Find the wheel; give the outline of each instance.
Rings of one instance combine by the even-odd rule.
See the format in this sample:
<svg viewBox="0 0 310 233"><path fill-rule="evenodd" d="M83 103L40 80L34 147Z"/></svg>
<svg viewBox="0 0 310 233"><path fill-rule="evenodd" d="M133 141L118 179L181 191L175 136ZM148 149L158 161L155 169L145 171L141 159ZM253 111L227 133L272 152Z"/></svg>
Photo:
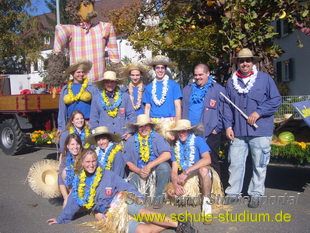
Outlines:
<svg viewBox="0 0 310 233"><path fill-rule="evenodd" d="M8 155L12 155L16 154L22 150L26 144L25 138L25 134L22 132L17 123L14 119L6 119L0 126L0 146L3 152Z"/></svg>

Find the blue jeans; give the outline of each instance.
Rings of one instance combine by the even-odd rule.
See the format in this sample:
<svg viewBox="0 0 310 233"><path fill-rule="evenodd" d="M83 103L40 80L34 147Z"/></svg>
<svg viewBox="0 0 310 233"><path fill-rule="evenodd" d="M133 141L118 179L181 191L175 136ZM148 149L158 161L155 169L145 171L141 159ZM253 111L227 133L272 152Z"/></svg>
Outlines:
<svg viewBox="0 0 310 233"><path fill-rule="evenodd" d="M156 178L156 182L155 197L163 196L162 195L163 191L166 185L170 180L171 168L168 162L164 162L160 164L155 168ZM140 177L139 175L135 173L129 181L130 185L131 184L138 189L139 179L140 181Z"/></svg>
<svg viewBox="0 0 310 233"><path fill-rule="evenodd" d="M249 136L245 137L235 137L235 139L230 146L228 155L229 169L229 185L225 191L227 195L232 196L239 195L242 190L245 172L246 161L248 154L248 149L250 148L252 159L253 172L249 187L248 188L248 193L250 196L257 197L263 196L265 191L265 181L267 168L270 158L270 152L271 148L270 144L272 137L270 136L262 136L258 137Z"/></svg>

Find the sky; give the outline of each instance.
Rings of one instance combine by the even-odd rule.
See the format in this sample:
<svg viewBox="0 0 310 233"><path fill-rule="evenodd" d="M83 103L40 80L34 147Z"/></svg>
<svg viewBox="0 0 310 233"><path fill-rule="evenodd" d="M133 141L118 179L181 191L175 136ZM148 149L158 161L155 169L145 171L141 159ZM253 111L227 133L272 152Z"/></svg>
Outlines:
<svg viewBox="0 0 310 233"><path fill-rule="evenodd" d="M28 11L30 14L35 16L36 15L40 15L45 13L49 13L50 11L46 5L45 4L44 0L31 0L31 1L33 5L33 6L37 7L37 11L33 12L34 11Z"/></svg>

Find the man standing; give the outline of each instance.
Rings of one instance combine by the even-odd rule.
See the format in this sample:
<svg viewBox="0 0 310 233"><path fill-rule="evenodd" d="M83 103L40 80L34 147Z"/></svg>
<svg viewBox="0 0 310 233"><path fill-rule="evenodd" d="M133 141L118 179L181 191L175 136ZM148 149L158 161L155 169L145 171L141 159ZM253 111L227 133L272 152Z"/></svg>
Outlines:
<svg viewBox="0 0 310 233"><path fill-rule="evenodd" d="M248 155L248 147L250 149L252 160L253 173L250 184L248 188L248 194L251 198L248 207L253 208L257 208L265 191L264 183L266 176L267 166L269 162L271 149L270 144L272 138L274 118L272 114L277 110L281 103L281 97L273 80L267 73L259 72L254 64L261 60L259 57L253 56L252 52L248 48L244 48L238 53L237 57L232 57L231 62L237 64L238 69L227 82L226 90L228 98L240 108L249 117L246 119L231 105L225 102L224 114L225 112L224 123L227 138L232 141L229 150L228 159L230 164L229 169L229 185L225 191L229 197L235 197L239 195L242 190L245 171L246 159ZM258 128L254 127L256 123Z"/></svg>
<svg viewBox="0 0 310 233"><path fill-rule="evenodd" d="M186 86L183 90L182 109L182 118L190 120L191 125L196 125L202 123L204 130L200 136L204 138L211 150L211 165L216 171L220 176L220 168L218 159L218 155L221 137L222 125L223 105L224 103L223 98L220 94L220 92L225 93L225 89L220 85L214 82L213 78L210 74L209 67L204 64L198 64L194 70L194 78L195 82Z"/></svg>
<svg viewBox="0 0 310 233"><path fill-rule="evenodd" d="M118 85L121 80L116 77L116 73L112 71L105 71L103 79L102 79L93 83L99 88L99 94L94 97L93 102L91 106L90 117L90 123L91 131L99 126L107 126L109 130L112 134L121 134L126 141L131 135L126 131L124 127L126 123L132 123L136 121L136 116L135 111L129 97L127 93L123 93L120 89Z"/></svg>

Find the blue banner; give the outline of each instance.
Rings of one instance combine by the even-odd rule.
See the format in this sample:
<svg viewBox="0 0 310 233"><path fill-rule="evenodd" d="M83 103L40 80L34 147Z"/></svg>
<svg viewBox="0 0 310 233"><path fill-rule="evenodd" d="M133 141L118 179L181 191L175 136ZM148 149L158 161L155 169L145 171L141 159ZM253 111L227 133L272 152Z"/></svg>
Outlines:
<svg viewBox="0 0 310 233"><path fill-rule="evenodd" d="M301 102L293 103L291 104L294 108L300 115L303 119L308 125L310 128L310 101L303 101Z"/></svg>

